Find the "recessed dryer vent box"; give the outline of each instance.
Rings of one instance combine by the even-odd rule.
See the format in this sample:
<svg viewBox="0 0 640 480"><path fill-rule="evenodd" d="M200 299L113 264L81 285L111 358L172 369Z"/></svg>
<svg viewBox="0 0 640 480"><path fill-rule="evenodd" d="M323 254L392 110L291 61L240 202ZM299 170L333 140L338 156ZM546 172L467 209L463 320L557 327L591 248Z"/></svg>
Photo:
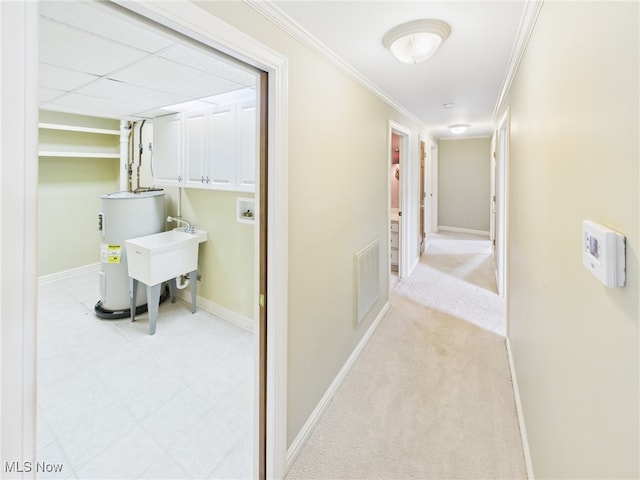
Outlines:
<svg viewBox="0 0 640 480"><path fill-rule="evenodd" d="M612 288L625 286L626 278L626 240L624 236L617 232L594 222L586 220L583 223L583 264L590 271L606 286Z"/></svg>
<svg viewBox="0 0 640 480"><path fill-rule="evenodd" d="M239 197L237 200L237 221L243 223L254 223L255 215L255 200L252 198L248 198Z"/></svg>

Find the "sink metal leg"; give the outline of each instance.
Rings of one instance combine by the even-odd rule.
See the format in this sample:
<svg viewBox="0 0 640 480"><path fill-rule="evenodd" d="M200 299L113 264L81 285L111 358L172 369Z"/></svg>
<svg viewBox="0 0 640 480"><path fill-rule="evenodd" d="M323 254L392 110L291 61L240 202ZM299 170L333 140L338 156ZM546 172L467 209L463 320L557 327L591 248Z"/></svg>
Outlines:
<svg viewBox="0 0 640 480"><path fill-rule="evenodd" d="M171 303L175 303L176 299L177 287L176 278L173 278L168 281L170 296Z"/></svg>
<svg viewBox="0 0 640 480"><path fill-rule="evenodd" d="M193 315L196 311L197 286L197 270L195 270L191 272L190 271L189 276L191 288L192 311Z"/></svg>
<svg viewBox="0 0 640 480"><path fill-rule="evenodd" d="M147 286L147 301L149 317L149 331L150 335L154 335L156 331L156 326L158 314L159 303L161 287L162 284L158 284L151 286Z"/></svg>
<svg viewBox="0 0 640 480"><path fill-rule="evenodd" d="M130 313L131 321L134 322L135 318L137 298L138 281L134 278L130 278L131 284L130 307Z"/></svg>

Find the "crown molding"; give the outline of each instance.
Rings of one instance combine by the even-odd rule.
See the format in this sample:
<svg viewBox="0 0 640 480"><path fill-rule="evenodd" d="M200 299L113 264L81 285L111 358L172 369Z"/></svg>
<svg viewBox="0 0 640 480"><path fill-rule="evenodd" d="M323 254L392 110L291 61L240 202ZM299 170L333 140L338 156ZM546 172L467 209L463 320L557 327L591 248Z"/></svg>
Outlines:
<svg viewBox="0 0 640 480"><path fill-rule="evenodd" d="M410 119L418 123L423 130L425 127L424 122L383 91L308 31L269 0L243 0L244 3L251 7L273 23L326 61L346 74L400 113Z"/></svg>
<svg viewBox="0 0 640 480"><path fill-rule="evenodd" d="M454 136L450 136L442 137L438 138L438 141L456 141L461 140L482 139L487 139L491 138L491 135L486 134L488 135L474 135L466 136L462 135Z"/></svg>
<svg viewBox="0 0 640 480"><path fill-rule="evenodd" d="M544 0L527 0L525 6L520 22L510 57L505 77L493 113L493 123L496 124L499 116L504 107L509 94L519 66L524 54L538 17Z"/></svg>

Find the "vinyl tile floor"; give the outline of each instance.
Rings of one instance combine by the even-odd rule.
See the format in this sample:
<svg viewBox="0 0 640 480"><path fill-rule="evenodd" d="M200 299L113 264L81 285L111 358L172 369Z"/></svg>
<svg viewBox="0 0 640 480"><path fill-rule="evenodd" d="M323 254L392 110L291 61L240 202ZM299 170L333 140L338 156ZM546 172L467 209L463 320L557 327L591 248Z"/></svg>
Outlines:
<svg viewBox="0 0 640 480"><path fill-rule="evenodd" d="M95 316L93 309L97 299L98 272L90 272L60 281L42 283L39 288L38 341L38 422L37 445L37 478L106 479L239 479L252 477L253 437L254 338L253 334L200 309L192 315L189 303L178 300L173 305L168 301L161 304L156 335L148 335L148 314L138 315L134 324L129 319L102 320Z"/></svg>

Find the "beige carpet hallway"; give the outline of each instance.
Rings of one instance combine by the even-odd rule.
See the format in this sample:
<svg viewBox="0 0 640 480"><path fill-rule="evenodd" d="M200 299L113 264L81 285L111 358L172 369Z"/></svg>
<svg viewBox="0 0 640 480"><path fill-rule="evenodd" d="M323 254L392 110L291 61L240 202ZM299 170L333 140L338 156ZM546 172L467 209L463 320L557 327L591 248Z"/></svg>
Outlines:
<svg viewBox="0 0 640 480"><path fill-rule="evenodd" d="M287 479L526 479L526 471L504 337L492 331L504 326L504 304L496 294L489 242L479 237L455 235L436 235L411 277L397 282L392 291L390 310L373 335L288 473Z"/></svg>

